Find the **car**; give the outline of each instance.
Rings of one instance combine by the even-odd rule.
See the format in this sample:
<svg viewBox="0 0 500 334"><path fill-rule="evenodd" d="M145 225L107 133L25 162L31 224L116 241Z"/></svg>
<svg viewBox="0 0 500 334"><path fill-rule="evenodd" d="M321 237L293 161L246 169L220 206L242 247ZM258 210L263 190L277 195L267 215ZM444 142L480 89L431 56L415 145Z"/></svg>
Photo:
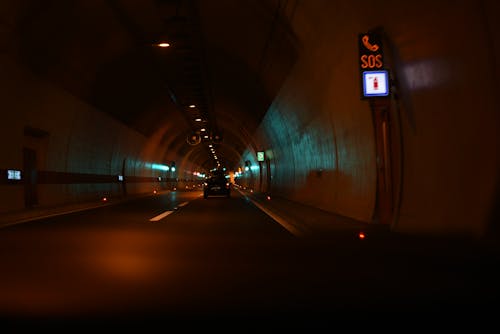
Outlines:
<svg viewBox="0 0 500 334"><path fill-rule="evenodd" d="M216 171L211 174L205 181L203 191L204 198L208 198L208 197L213 195L220 196L230 197L231 189L230 182L226 175L223 171Z"/></svg>

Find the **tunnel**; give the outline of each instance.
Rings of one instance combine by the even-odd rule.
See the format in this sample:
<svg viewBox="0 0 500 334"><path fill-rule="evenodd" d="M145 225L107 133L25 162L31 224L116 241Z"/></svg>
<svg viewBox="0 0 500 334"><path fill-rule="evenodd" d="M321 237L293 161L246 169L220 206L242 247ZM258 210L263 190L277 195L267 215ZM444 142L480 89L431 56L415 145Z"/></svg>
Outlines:
<svg viewBox="0 0 500 334"><path fill-rule="evenodd" d="M12 252L23 260L36 250L37 236L55 232L42 220L160 196L192 196L201 192L205 178L215 170L223 170L232 186L232 197L252 203L299 239L316 240L323 248L333 244L340 253L342 243L331 241L349 235L355 243L366 237L412 240L396 244L391 255L410 243L417 249L440 250L469 258L480 248L476 264L496 257L500 233L499 211L500 205L500 110L498 100L500 45L499 3L492 0L429 1L255 0L53 0L47 1L7 0L0 3L0 94L1 98L0 225L4 234L1 260L13 271ZM43 291L0 297L0 312L7 318L44 311L29 308L30 300L43 305ZM0 280L4 294L17 279L13 273ZM190 207L177 204L169 211L171 217ZM491 272L499 262L487 266L489 283L499 277ZM217 199L196 199L212 207ZM204 220L207 210L190 219ZM122 230L113 224L104 233ZM262 248L275 252L271 242ZM27 246L26 252L8 250Z"/></svg>

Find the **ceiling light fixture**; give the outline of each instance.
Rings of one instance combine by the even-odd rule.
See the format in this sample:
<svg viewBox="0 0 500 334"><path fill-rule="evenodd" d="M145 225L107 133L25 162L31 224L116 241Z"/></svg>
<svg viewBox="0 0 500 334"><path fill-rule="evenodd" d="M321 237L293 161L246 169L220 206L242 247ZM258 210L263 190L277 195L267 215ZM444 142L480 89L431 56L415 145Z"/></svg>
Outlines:
<svg viewBox="0 0 500 334"><path fill-rule="evenodd" d="M170 46L170 44L165 42L160 42L162 43L158 43L157 46L159 47L166 48Z"/></svg>

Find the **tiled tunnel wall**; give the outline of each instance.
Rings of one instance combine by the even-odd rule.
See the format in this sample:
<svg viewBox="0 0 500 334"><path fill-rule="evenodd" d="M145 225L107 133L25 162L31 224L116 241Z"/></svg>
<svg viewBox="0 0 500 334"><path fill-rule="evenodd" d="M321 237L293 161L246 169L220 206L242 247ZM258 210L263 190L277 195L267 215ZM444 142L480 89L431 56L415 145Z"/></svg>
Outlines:
<svg viewBox="0 0 500 334"><path fill-rule="evenodd" d="M159 148L155 150L146 150L150 146L146 138L102 113L95 110L64 91L38 79L9 58L3 56L0 60L1 76L0 81L1 101L3 130L1 134L0 151L6 153L2 158L2 182L0 182L0 212L8 212L26 208L24 183L10 180L6 177L7 170L23 170L23 149L28 148L36 152L35 160L37 173L36 200L32 206L49 206L91 200L98 200L103 197L123 196L125 191L129 194L137 194L171 187L174 182L168 182L179 174L155 168L155 164L164 161L164 151ZM119 174L124 177L125 183L118 180Z"/></svg>
<svg viewBox="0 0 500 334"><path fill-rule="evenodd" d="M268 162L263 165L264 176L271 165L271 189L265 181L263 190L286 195L290 199L367 222L372 221L376 200L376 159L373 118L368 101L360 99L357 34L379 27L383 28L386 64L396 81L397 98L393 94L390 109L392 139L402 151L392 153L402 173L394 176L395 196L395 214L390 227L398 231L414 233L483 235L493 221L492 213L498 202L499 147L500 117L496 89L500 46L498 42L499 23L495 18L499 5L493 1L452 1L384 2L382 7L371 1L340 2L301 2L290 20L301 44L299 59L261 125L257 137L259 149L267 152ZM246 160L257 166L254 150L250 148L240 162L243 167ZM239 182L256 188L260 185L246 172ZM252 177L260 174L256 168Z"/></svg>

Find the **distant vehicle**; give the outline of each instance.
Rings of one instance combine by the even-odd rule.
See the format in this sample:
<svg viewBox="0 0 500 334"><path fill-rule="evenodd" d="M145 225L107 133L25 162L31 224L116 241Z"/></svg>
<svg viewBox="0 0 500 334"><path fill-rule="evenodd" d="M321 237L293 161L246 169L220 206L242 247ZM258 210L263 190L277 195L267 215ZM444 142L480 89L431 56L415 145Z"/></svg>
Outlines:
<svg viewBox="0 0 500 334"><path fill-rule="evenodd" d="M230 186L230 182L226 175L223 171L216 171L211 174L204 182L204 197L205 199L212 195L230 197L231 188Z"/></svg>

